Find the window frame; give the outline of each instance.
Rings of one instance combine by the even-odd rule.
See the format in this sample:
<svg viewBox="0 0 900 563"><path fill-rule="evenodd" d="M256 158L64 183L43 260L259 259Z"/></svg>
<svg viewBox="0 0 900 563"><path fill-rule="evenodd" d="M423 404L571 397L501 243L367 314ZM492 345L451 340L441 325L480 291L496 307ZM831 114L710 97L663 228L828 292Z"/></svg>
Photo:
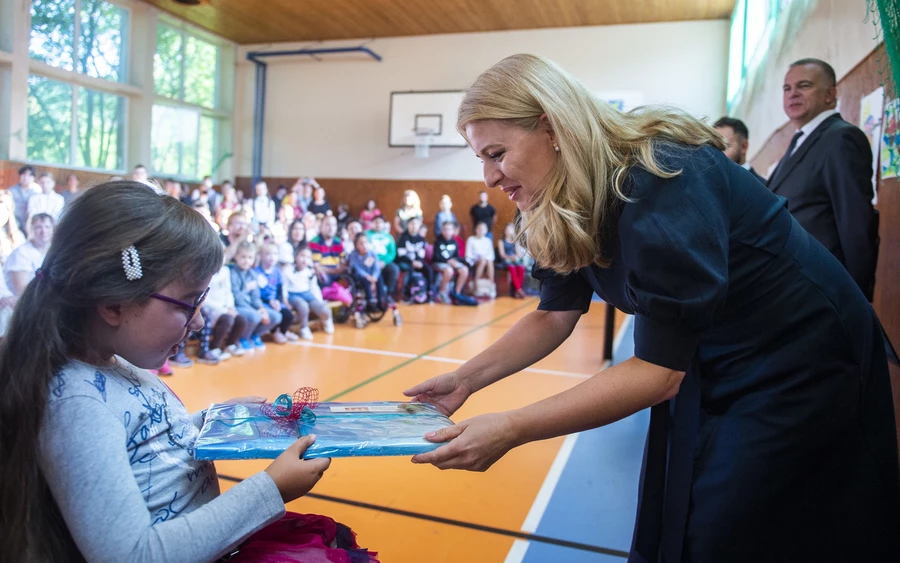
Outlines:
<svg viewBox="0 0 900 563"><path fill-rule="evenodd" d="M195 110L199 112L196 148L194 158L199 167L200 157L199 152L201 143L200 138L201 124L204 118L215 120L216 128L213 137L212 153L214 158L218 154L221 142L223 126L233 118L232 113L222 109L223 50L230 48L232 44L223 39L205 32L183 21L164 14L159 14L153 29L154 45L154 60L157 46L156 41L161 25L178 32L182 38L180 51L181 55L181 63L179 85L179 98L173 98L156 93L155 78L152 85L153 91L152 107L165 106ZM215 82L215 99L213 108L185 101L185 53L188 37L192 37L213 45L217 48L217 58ZM184 156L183 151L179 156L179 174L173 174L153 169L156 174L184 182L199 182L208 172L197 171L197 177L182 173ZM151 126L150 161L152 167L154 145ZM215 175L215 171L209 170L209 174ZM214 166L219 161L213 161Z"/></svg>
<svg viewBox="0 0 900 563"><path fill-rule="evenodd" d="M733 108L739 104L744 94L746 87L748 75L755 69L759 67L770 47L776 22L780 9L782 0L737 0L730 21L728 67L726 71L726 105L728 113L731 113ZM731 49L733 42L732 30L735 19L739 14L742 19L740 45L740 78L737 88L729 96L728 87L732 70L732 56ZM748 41L747 30L751 4L758 7L765 6L768 11L765 24L755 44L753 53L747 53Z"/></svg>
<svg viewBox="0 0 900 563"><path fill-rule="evenodd" d="M88 75L77 71L77 57L81 39L81 8L82 0L74 0L73 51L73 70L61 68L32 57L30 52L31 22L31 1L28 2L28 31L29 29L28 75L60 82L71 86L72 91L71 102L72 115L69 138L69 162L48 162L28 157L28 162L41 166L58 167L80 171L100 173L123 174L127 169L127 160L130 126L128 117L132 97L143 95L142 89L130 85L131 67L131 35L133 20L132 6L128 2L116 0L102 0L124 11L126 20L122 28L119 48L120 52L121 69L119 80L114 81ZM81 88L122 97L124 101L122 125L120 131L122 152L121 156L122 168L114 169L101 168L77 165L78 153L79 110L78 93Z"/></svg>

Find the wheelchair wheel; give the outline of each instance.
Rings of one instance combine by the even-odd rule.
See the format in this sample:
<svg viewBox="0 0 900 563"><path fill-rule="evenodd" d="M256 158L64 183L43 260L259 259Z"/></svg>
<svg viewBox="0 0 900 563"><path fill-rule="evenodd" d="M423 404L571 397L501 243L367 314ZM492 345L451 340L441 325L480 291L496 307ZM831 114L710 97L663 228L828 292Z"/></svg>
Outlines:
<svg viewBox="0 0 900 563"><path fill-rule="evenodd" d="M379 322L385 315L388 308L387 302L387 298L385 298L379 304L377 309L373 309L369 307L366 308L366 314L371 322ZM363 297L364 300L364 294Z"/></svg>
<svg viewBox="0 0 900 563"><path fill-rule="evenodd" d="M347 274L340 274L334 281L348 290L353 297L353 302L349 305L341 304L333 310L333 321L336 323L345 323L350 318L352 314L357 308L359 302L358 291L354 282L351 276Z"/></svg>

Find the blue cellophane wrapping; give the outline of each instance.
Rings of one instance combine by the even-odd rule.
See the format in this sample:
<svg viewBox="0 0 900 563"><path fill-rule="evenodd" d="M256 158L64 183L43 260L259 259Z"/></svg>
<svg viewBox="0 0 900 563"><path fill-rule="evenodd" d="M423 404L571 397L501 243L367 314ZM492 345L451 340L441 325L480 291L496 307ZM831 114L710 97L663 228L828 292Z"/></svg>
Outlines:
<svg viewBox="0 0 900 563"><path fill-rule="evenodd" d="M209 408L194 447L194 458L203 460L274 459L301 436L316 434L316 440L307 450L303 457L307 459L329 457L390 456L413 455L434 450L441 445L424 440L424 434L454 424L431 404L390 402L348 403L324 402L311 409L316 418L310 425L308 415L296 421L269 417L261 411L262 404L213 404Z"/></svg>

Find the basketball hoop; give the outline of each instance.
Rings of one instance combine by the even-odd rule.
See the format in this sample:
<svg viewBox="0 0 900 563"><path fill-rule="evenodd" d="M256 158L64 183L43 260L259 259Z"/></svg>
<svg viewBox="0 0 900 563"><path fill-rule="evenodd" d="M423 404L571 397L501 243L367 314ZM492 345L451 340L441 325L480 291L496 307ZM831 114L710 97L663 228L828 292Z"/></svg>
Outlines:
<svg viewBox="0 0 900 563"><path fill-rule="evenodd" d="M433 142L436 131L431 128L414 128L413 131L415 135L415 158L428 158L430 155L430 147Z"/></svg>

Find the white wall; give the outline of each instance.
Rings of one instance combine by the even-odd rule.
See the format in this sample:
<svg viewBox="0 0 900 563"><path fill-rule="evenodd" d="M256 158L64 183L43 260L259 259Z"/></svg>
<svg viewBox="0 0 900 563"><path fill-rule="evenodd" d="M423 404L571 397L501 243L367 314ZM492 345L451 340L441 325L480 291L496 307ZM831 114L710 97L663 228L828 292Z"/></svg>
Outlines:
<svg viewBox="0 0 900 563"><path fill-rule="evenodd" d="M414 159L412 149L388 148L389 97L391 91L463 89L490 65L509 55L524 51L545 56L564 66L594 91L642 91L645 103L664 103L680 107L697 115L715 119L724 113L728 21L705 21L392 38L369 41L364 44L385 58L381 63L360 54L324 56L319 62L308 57L268 58L263 175L393 179L481 180L481 166L469 149L432 149L429 160ZM298 49L311 44L246 45L239 51L236 87L235 148L237 175L251 176L255 66L245 58L246 51ZM319 47L358 45L363 42L326 42Z"/></svg>
<svg viewBox="0 0 900 563"><path fill-rule="evenodd" d="M874 24L866 19L866 2L862 0L818 0L818 4L798 29L791 30L781 52L770 54L759 77L761 81L754 89L754 93L735 110L735 115L745 121L751 134L750 153L752 158L772 133L787 123L782 104L782 87L784 76L790 64L799 59L810 57L821 59L833 65L838 81L867 56L876 46Z"/></svg>

